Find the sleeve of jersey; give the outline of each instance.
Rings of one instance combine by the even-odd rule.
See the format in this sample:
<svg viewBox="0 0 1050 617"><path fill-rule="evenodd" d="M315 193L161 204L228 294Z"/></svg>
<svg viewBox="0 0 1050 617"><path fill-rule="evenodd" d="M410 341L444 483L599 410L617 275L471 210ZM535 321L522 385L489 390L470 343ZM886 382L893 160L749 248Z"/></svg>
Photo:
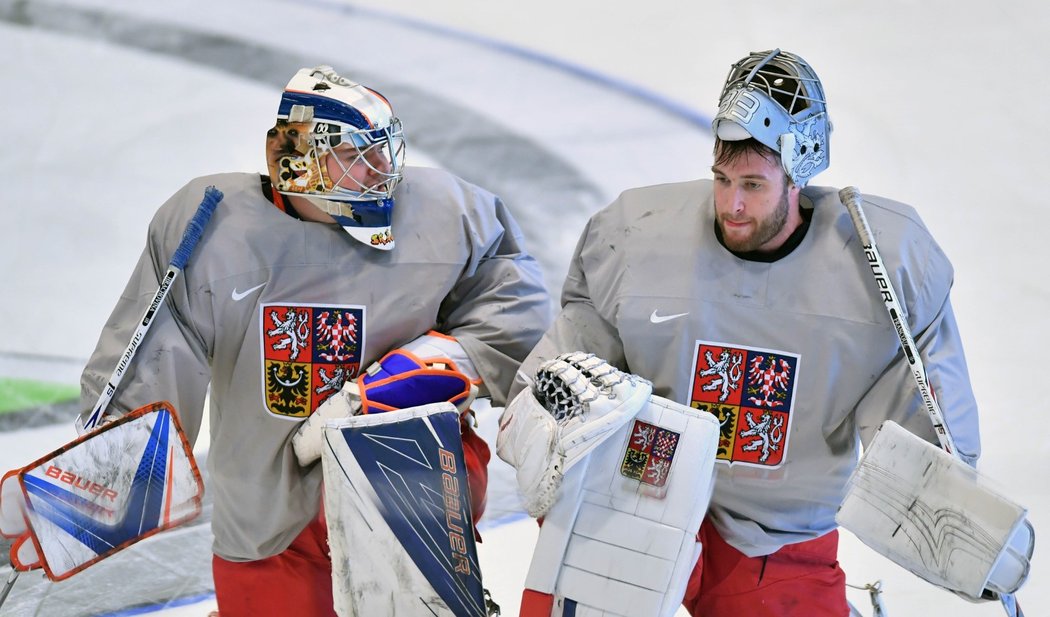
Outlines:
<svg viewBox="0 0 1050 617"><path fill-rule="evenodd" d="M551 303L538 263L525 249L520 229L501 201L488 196L489 202L479 195L477 201L478 214L470 234L474 241L474 255L464 275L443 302L438 329L455 338L469 355L495 405L503 405L518 365L549 325L551 317Z"/></svg>
<svg viewBox="0 0 1050 617"><path fill-rule="evenodd" d="M159 309L149 329L140 344L107 410L108 414L123 414L152 402L169 401L177 411L189 441L195 440L199 430L206 392L211 375L205 346L191 316L192 311L202 310L206 303L196 303L187 290L187 281L192 266L192 259L185 272L174 281L166 301ZM197 193L188 187L174 196L158 212L150 226L149 240L125 288L108 319L81 376L81 410L90 413L129 343L136 327L154 296L187 220L178 216L186 208L175 208L176 200L195 198L198 203L204 187Z"/></svg>
<svg viewBox="0 0 1050 617"><path fill-rule="evenodd" d="M908 307L910 326L925 367L930 385L961 456L972 466L981 454L977 403L971 385L960 332L949 298L952 276L951 267L940 251L935 249L921 287L901 294ZM861 400L856 410L857 426L864 444L868 443L883 420L893 420L908 430L935 444L939 443L930 419L919 396L910 367L901 351Z"/></svg>
<svg viewBox="0 0 1050 617"><path fill-rule="evenodd" d="M569 350L582 350L606 359L612 365L623 370L627 369L623 347L617 328L605 318L595 305L592 295L589 278L597 275L588 264L601 263L602 259L585 259L584 254L591 254L592 238L596 238L593 218L585 228L571 260L561 295L562 306L550 327L523 362L512 385L508 401L512 400L521 390L530 385L531 376L535 374L540 365Z"/></svg>

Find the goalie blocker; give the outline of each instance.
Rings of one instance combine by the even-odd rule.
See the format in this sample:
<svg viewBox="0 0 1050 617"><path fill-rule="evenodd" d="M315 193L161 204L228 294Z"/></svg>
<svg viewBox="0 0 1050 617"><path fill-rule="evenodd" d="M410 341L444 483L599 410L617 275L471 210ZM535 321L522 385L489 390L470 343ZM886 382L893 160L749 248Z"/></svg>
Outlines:
<svg viewBox="0 0 1050 617"><path fill-rule="evenodd" d="M711 496L719 425L713 416L651 394L651 385L635 376L622 373L595 356L578 352L563 355L539 367L534 388L521 392L507 407L497 446L499 455L517 468L519 485L532 514L544 517L527 579L520 612L521 617L577 615L671 616L680 606L688 580L702 549L696 538Z"/></svg>
<svg viewBox="0 0 1050 617"><path fill-rule="evenodd" d="M927 581L956 593L971 601L994 600L1017 591L1026 580L1034 547L1034 533L1025 509L1000 494L989 481L964 462L909 432L892 421L887 421L879 429L849 481L846 496L836 516L837 522L874 550Z"/></svg>
<svg viewBox="0 0 1050 617"><path fill-rule="evenodd" d="M142 539L192 520L201 512L204 486L189 445L170 403L160 402L144 406L71 442L28 465L5 474L0 492L0 533L14 540L10 555L14 569L22 571L41 567L51 581L60 581Z"/></svg>

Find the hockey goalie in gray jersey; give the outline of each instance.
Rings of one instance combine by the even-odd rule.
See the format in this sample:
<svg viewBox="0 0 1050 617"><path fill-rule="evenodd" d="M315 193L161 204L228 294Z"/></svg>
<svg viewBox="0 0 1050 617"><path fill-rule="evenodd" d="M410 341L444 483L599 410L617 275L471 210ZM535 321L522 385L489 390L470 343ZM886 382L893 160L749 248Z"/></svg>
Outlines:
<svg viewBox="0 0 1050 617"><path fill-rule="evenodd" d="M322 464L317 462L318 449L295 448L309 427L323 435L323 421L308 419L391 351L401 349L426 362L438 356L454 367L460 387L468 382L496 405L504 404L516 368L550 322L550 306L538 265L525 248L522 234L506 205L490 192L439 169L405 166L405 132L389 101L377 92L322 66L298 70L280 94L275 123L264 136L268 173L222 173L194 179L162 205L150 224L148 242L84 372L82 382L85 407L93 404L163 272L162 267L208 184L216 186L224 196L183 275L173 285L110 407L119 414L156 400L171 401L192 443L204 418L205 394L210 394L209 494L213 497L213 574L221 617L244 615L334 615L331 565L322 500ZM463 453L475 516L483 510L489 446L474 432L468 413L452 427L462 431ZM389 593L396 593L398 582L391 579ZM439 390L431 403L446 400ZM393 408L374 405L369 412Z"/></svg>
<svg viewBox="0 0 1050 617"><path fill-rule="evenodd" d="M578 350L595 354L620 370L646 378L657 395L711 415L719 424L714 490L698 536L704 547L684 594L684 605L695 615L779 616L789 614L843 617L849 613L843 573L837 561L838 533L835 518L861 450L887 420L933 444L938 441L880 296L873 291L870 264L836 189L809 185L811 179L829 166L831 127L823 87L812 67L796 54L771 50L750 54L733 65L722 88L716 117L713 178L631 189L589 219L571 260L555 322L520 368L519 376L529 376L561 353ZM914 208L888 199L864 195L865 205L885 260L884 281L898 291L905 316L960 455L973 464L980 455L978 414L950 296L954 269ZM501 420L501 434L514 431L521 412L510 405ZM522 377L511 394L529 387Z"/></svg>

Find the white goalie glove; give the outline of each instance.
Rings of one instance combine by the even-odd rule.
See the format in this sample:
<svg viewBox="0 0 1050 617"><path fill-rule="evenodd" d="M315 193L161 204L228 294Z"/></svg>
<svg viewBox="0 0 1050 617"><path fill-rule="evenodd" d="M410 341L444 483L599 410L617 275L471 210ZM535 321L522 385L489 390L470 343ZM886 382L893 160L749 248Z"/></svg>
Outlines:
<svg viewBox="0 0 1050 617"><path fill-rule="evenodd" d="M621 371L591 354L573 352L560 355L539 367L533 387L522 392L506 407L497 440L497 454L505 461L516 468L518 485L530 516L542 517L555 501L564 473L636 415L648 401L652 391L651 383L641 378Z"/></svg>
<svg viewBox="0 0 1050 617"><path fill-rule="evenodd" d="M594 615L644 617L669 617L678 610L701 549L696 537L712 494L719 425L713 415L652 394L652 385L642 378L619 371L594 355L577 352L564 354L540 366L533 387L517 396L505 412L496 446L501 457L517 468L517 481L530 515L543 518L522 596L521 615Z"/></svg>
<svg viewBox="0 0 1050 617"><path fill-rule="evenodd" d="M352 380L347 380L341 389L322 403L305 421L301 423L292 438L293 448L300 465L305 466L312 464L320 458L323 445L323 430L326 423L331 420L338 420L360 414L361 404L361 399L357 383Z"/></svg>

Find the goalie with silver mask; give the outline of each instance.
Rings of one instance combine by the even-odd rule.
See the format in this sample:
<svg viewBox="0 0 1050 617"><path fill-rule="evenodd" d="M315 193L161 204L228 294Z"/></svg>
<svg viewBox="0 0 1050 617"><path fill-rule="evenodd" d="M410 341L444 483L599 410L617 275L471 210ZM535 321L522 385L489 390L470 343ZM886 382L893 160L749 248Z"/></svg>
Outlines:
<svg viewBox="0 0 1050 617"><path fill-rule="evenodd" d="M579 240L562 292L562 308L554 323L520 368L516 391L526 391L539 368L570 349L595 354L619 370L646 378L657 395L711 415L718 423L714 489L698 535L703 548L683 595L685 608L697 616L798 614L844 617L850 613L845 575L838 563L838 510L848 494L885 496L886 485L850 481L861 454L887 420L902 428L913 444L938 443L938 431L954 435L953 453L972 465L980 455L977 407L949 294L955 271L914 207L866 194L863 201L885 262L875 282L869 254L835 188L812 185L813 178L829 166L831 125L824 88L812 67L798 55L773 48L749 54L733 64L720 91L711 178L629 189L590 219ZM991 597L1008 598L1024 580L1032 537L1023 521L1024 508L1008 505L1004 508L979 506L965 513L978 519L986 510L1002 513L965 567L923 571L925 566L954 562L913 555L910 569L930 581L978 601L974 586L987 581ZM897 289L901 302L895 313L916 335L912 354L903 353L882 298L887 287ZM937 430L914 383L909 357L926 360L925 380L944 412ZM850 508L849 524L871 520L874 534L885 528L876 512L890 512L901 502L896 494L879 508ZM534 416L511 404L501 420L501 437L519 434ZM973 492L990 505L1006 502L972 481ZM498 449L512 465L527 460ZM926 482L922 490L939 491L937 482ZM1003 562L1005 573L988 572Z"/></svg>

